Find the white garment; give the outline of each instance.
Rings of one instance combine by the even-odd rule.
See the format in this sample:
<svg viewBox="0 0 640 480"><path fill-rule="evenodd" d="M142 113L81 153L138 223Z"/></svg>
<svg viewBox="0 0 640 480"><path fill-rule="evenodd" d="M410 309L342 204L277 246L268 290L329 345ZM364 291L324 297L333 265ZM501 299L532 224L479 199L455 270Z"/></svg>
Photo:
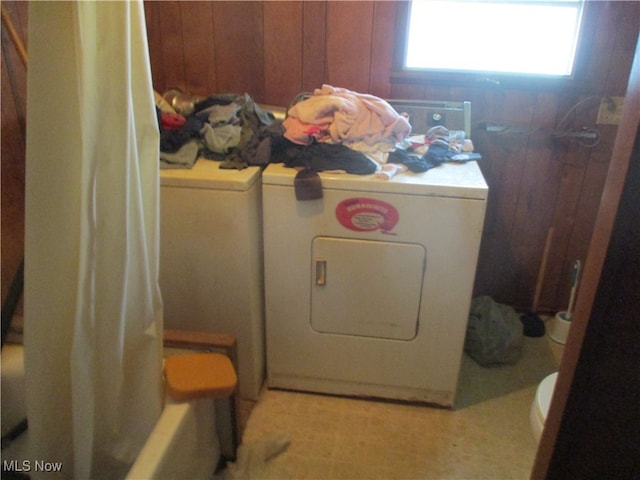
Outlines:
<svg viewBox="0 0 640 480"><path fill-rule="evenodd" d="M60 474L30 471L31 478L122 478L156 422L162 408L162 306L158 283L159 136L155 114L142 2L30 2L29 43L25 259L25 345L27 406L32 460L63 462Z"/></svg>
<svg viewBox="0 0 640 480"><path fill-rule="evenodd" d="M229 463L227 470L223 473L222 477L215 477L213 478L225 480L267 480L271 479L288 480L292 478L291 473L281 468L275 463L270 461L276 457L287 449L290 443L289 438L283 434L274 432L266 434L263 438L248 444L241 444L238 450L236 463Z"/></svg>

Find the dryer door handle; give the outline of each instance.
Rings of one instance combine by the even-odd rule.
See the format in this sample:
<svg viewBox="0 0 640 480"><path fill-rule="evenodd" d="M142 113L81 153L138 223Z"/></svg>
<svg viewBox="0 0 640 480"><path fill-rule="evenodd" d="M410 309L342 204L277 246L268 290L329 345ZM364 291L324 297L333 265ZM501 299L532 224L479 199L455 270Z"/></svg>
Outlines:
<svg viewBox="0 0 640 480"><path fill-rule="evenodd" d="M326 286L326 260L316 259L315 264L315 282L317 286Z"/></svg>

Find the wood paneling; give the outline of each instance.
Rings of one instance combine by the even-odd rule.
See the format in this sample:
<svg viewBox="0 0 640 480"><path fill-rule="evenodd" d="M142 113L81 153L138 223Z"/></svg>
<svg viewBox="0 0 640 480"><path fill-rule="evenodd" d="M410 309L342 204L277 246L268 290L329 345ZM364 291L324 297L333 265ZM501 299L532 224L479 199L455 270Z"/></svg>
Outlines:
<svg viewBox="0 0 640 480"><path fill-rule="evenodd" d="M393 44L388 40L395 37L396 11L396 7L395 2L381 1L374 3L374 11L371 53L371 66L369 76L370 79L368 92L379 97L386 97L390 91L390 80L388 72L390 72L393 64Z"/></svg>
<svg viewBox="0 0 640 480"><path fill-rule="evenodd" d="M21 59L15 46L3 24L2 28L1 103L1 213L1 285L2 301L4 302L12 280L24 256L24 209L25 162L26 92L26 68ZM14 27L16 33L26 50L27 44L27 24L28 10L26 2L5 2L1 5Z"/></svg>
<svg viewBox="0 0 640 480"><path fill-rule="evenodd" d="M212 27L213 15L213 3L208 1L191 2L188 9L180 8L180 22L182 34L182 41L184 64L184 76L189 79L189 88L195 93L206 96L210 90L212 84L216 84L216 60L214 34ZM198 32L198 35L191 35L191 31ZM194 56L192 52L198 52Z"/></svg>
<svg viewBox="0 0 640 480"><path fill-rule="evenodd" d="M248 92L256 99L264 99L265 62L264 57L263 3L251 1L229 2L212 2L213 8L213 33L212 37L215 45L215 52L217 91L225 93L232 92L243 93ZM181 9L186 10L190 9L190 2L181 2ZM189 30L188 34L198 36L200 32Z"/></svg>
<svg viewBox="0 0 640 480"><path fill-rule="evenodd" d="M327 6L325 2L308 2L303 2L302 34L303 48L303 81L300 88L294 89L295 93L302 91L312 91L326 81L327 75L327 66L325 61L327 49L326 41L327 33ZM280 105L286 106L289 103L286 101ZM284 68L281 64L280 68Z"/></svg>
<svg viewBox="0 0 640 480"><path fill-rule="evenodd" d="M369 79L371 63L374 2L328 2L327 7L326 42L327 82L332 85L347 88L354 91L365 92L369 90Z"/></svg>
<svg viewBox="0 0 640 480"><path fill-rule="evenodd" d="M584 260L607 170L616 127L598 126L602 141L594 148L586 148L567 138L553 140L548 132L561 128L576 129L594 126L600 97L608 95L624 96L640 20L640 3L634 1L588 2L580 74L582 81L571 89L491 84L407 83L392 77L396 31L403 2L369 1L276 1L145 2L145 9L154 88L161 93L174 86L203 96L215 93L249 93L257 102L285 106L300 92L311 91L325 83L387 98L472 101L472 137L477 150L484 156L480 164L491 188L475 291L524 309L531 308L537 282L542 282L539 304L540 311L556 311L565 307L569 296L570 271L575 259ZM20 147L10 146L5 135L17 123L19 114L5 107L5 99L14 95L3 71L3 173L5 168L5 152ZM548 230L554 231L544 278L538 278ZM488 121L509 127L511 133L498 135L481 129ZM26 9L21 2L2 2L21 13L26 35ZM3 70L18 69L15 57L7 67L3 40Z"/></svg>
<svg viewBox="0 0 640 480"><path fill-rule="evenodd" d="M292 87L297 90L302 89L303 67L303 31L300 22L282 22L283 18L293 17L303 19L303 2L267 2L264 6L264 28L265 36L264 41L265 63L265 96L275 105L288 105L292 98ZM286 64L288 68L281 67Z"/></svg>
<svg viewBox="0 0 640 480"><path fill-rule="evenodd" d="M159 40L159 55L155 54L152 60L157 62L158 55L162 64L151 64L154 85L157 81L155 75L156 70L161 70L166 89L173 87L193 91L191 84L193 78L187 83L185 73L185 53L183 47L183 30L181 22L181 11L180 2L171 1L153 4L157 13L157 20L154 26L158 29L150 40ZM150 53L155 50L150 42ZM154 31L148 27L149 32Z"/></svg>

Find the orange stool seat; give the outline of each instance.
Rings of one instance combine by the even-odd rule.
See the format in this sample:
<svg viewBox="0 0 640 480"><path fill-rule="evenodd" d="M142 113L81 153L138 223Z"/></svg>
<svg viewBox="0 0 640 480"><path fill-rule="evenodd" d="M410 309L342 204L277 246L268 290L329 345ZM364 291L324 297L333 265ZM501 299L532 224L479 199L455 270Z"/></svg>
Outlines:
<svg viewBox="0 0 640 480"><path fill-rule="evenodd" d="M165 379L169 395L176 401L187 401L193 399L206 397L219 398L232 396L237 385L237 376L230 359L225 355L218 353L197 353L193 354L175 355L165 359Z"/></svg>

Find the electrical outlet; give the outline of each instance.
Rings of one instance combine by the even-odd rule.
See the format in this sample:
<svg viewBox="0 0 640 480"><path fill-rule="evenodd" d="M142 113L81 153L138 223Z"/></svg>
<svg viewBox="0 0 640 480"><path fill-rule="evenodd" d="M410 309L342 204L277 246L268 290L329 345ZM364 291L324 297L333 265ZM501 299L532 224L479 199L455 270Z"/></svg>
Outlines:
<svg viewBox="0 0 640 480"><path fill-rule="evenodd" d="M619 125L624 97L609 96L611 97L603 97L601 100L596 123L599 125Z"/></svg>

